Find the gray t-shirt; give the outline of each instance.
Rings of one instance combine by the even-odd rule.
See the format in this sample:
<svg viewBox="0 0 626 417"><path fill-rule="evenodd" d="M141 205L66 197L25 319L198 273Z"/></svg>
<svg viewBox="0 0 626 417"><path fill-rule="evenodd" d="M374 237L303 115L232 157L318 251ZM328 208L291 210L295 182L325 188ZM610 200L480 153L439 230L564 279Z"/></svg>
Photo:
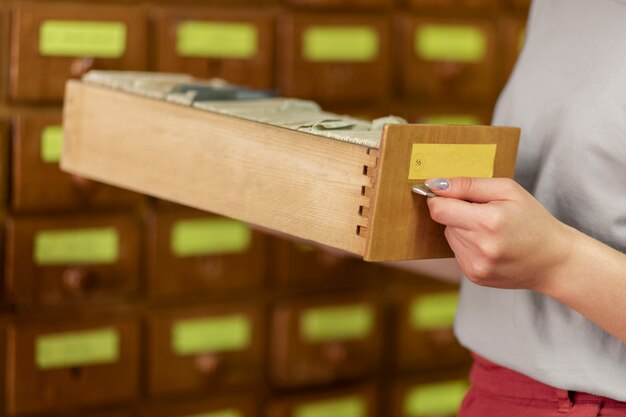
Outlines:
<svg viewBox="0 0 626 417"><path fill-rule="evenodd" d="M493 124L522 127L522 132L516 178L527 189L558 219L622 252L626 251L626 1L610 0L535 0L531 9L526 42L513 74L499 100ZM626 401L626 345L573 310L549 297L528 290L502 290L479 287L464 278L455 328L457 336L463 345L490 360L557 388L590 393Z"/></svg>

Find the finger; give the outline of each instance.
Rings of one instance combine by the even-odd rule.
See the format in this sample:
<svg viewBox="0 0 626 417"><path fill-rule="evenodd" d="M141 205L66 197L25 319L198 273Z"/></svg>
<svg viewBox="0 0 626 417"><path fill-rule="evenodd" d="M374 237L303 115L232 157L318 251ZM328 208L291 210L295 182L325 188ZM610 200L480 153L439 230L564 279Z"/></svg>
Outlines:
<svg viewBox="0 0 626 417"><path fill-rule="evenodd" d="M439 196L454 198L477 203L486 203L492 201L510 200L514 197L520 186L511 179L503 178L479 178L457 177L449 179L429 179L425 183L429 188Z"/></svg>
<svg viewBox="0 0 626 417"><path fill-rule="evenodd" d="M456 227L466 229L473 229L481 217L486 215L482 213L486 207L465 201L451 198L436 197L438 198L429 198L427 201L431 217L436 222L448 226Z"/></svg>

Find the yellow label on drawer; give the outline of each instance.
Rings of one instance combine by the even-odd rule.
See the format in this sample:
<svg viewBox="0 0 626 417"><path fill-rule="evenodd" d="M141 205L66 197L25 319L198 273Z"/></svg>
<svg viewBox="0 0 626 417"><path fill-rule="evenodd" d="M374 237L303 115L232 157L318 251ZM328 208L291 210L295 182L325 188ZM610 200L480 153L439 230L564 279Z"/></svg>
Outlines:
<svg viewBox="0 0 626 417"><path fill-rule="evenodd" d="M230 351L235 351L242 350L249 346L251 339L251 334L252 328L249 319L243 315L235 315L231 316L183 320L174 323L172 331L172 348L175 353L179 355L190 355L202 353Z"/></svg>
<svg viewBox="0 0 626 417"><path fill-rule="evenodd" d="M444 115L428 116L420 118L420 122L425 124L448 125L480 125L481 123L477 116L471 115L457 114L459 115Z"/></svg>
<svg viewBox="0 0 626 417"><path fill-rule="evenodd" d="M415 32L414 46L416 54L423 59L431 61L479 62L483 60L486 54L487 48L487 42L486 35L482 29L474 26L438 25L422 25Z"/></svg>
<svg viewBox="0 0 626 417"><path fill-rule="evenodd" d="M375 60L378 56L379 50L379 37L377 31L371 27L363 26L319 26L306 29L303 35L303 43L302 50L303 58L309 61L318 62L367 62Z"/></svg>
<svg viewBox="0 0 626 417"><path fill-rule="evenodd" d="M242 413L240 411L233 409L226 409L228 410L223 410L205 413L196 414L185 416L186 417L243 417Z"/></svg>
<svg viewBox="0 0 626 417"><path fill-rule="evenodd" d="M414 387L408 394L405 399L404 406L404 415L411 417L456 416L464 397L468 390L469 386L468 382L461 380Z"/></svg>
<svg viewBox="0 0 626 417"><path fill-rule="evenodd" d="M250 245L252 237L252 233L249 227L243 223L234 220L221 218L203 218L179 221L173 227L171 237L171 250L173 254L180 257L210 255L233 253L238 253L246 251Z"/></svg>
<svg viewBox="0 0 626 417"><path fill-rule="evenodd" d="M49 334L38 337L35 343L35 359L38 369L47 369L64 368L89 365L98 365L116 362L119 358L120 342L118 332L112 328L104 328L91 330Z"/></svg>
<svg viewBox="0 0 626 417"><path fill-rule="evenodd" d="M414 298L410 307L410 319L412 327L418 331L422 331L435 329L450 328L453 326L458 304L458 292L448 292L450 293L429 294L421 295Z"/></svg>
<svg viewBox="0 0 626 417"><path fill-rule="evenodd" d="M125 24L120 22L82 21L49 20L41 23L39 34L39 53L44 56L83 56L105 58L120 58L125 54L127 29Z"/></svg>
<svg viewBox="0 0 626 417"><path fill-rule="evenodd" d="M84 264L109 264L117 261L119 253L119 236L117 230L109 227L103 228L94 228L63 230L48 230L37 233L35 237L34 248L34 261L39 265Z"/></svg>
<svg viewBox="0 0 626 417"><path fill-rule="evenodd" d="M472 177L491 178L493 174L496 150L496 144L413 144L412 149L408 178L412 180L435 178Z"/></svg>
<svg viewBox="0 0 626 417"><path fill-rule="evenodd" d="M185 57L197 57L243 59L253 58L258 53L258 36L257 29L254 25L246 23L187 21L178 26L176 49L178 54Z"/></svg>
<svg viewBox="0 0 626 417"><path fill-rule="evenodd" d="M374 324L374 312L371 306L364 304L350 305L336 307L329 307L310 309L302 313L300 324L300 329L301 335L306 341L313 342L324 342L329 341L363 339L371 334Z"/></svg>
<svg viewBox="0 0 626 417"><path fill-rule="evenodd" d="M42 130L40 145L40 155L43 162L50 163L58 163L61 157L63 145L63 126L47 126Z"/></svg>
<svg viewBox="0 0 626 417"><path fill-rule="evenodd" d="M352 396L338 399L326 400L309 403L298 406L295 411L295 417L365 417L368 413L366 401L362 398L357 396Z"/></svg>

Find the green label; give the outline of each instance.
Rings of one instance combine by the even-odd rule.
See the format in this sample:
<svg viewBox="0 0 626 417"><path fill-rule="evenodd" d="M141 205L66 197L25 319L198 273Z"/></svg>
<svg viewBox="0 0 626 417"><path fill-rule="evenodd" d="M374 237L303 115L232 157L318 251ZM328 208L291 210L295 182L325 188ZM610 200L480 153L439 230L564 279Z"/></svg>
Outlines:
<svg viewBox="0 0 626 417"><path fill-rule="evenodd" d="M306 340L310 342L324 342L329 341L363 339L368 336L371 332L374 325L374 312L370 305L363 304L337 307L330 307L311 309L304 312L301 318L300 326L301 336Z"/></svg>
<svg viewBox="0 0 626 417"><path fill-rule="evenodd" d="M175 353L182 356L203 353L244 350L249 345L251 338L251 324L247 317L242 315L234 315L232 316L184 320L178 321L174 324L172 332L172 347Z"/></svg>
<svg viewBox="0 0 626 417"><path fill-rule="evenodd" d="M437 25L423 25L415 31L415 53L423 59L432 61L479 62L485 58L487 47L487 41L486 36L483 30L477 27L473 26Z"/></svg>
<svg viewBox="0 0 626 417"><path fill-rule="evenodd" d="M240 253L245 251L249 248L252 237L252 233L249 227L243 223L234 220L221 218L204 218L202 219L194 219L179 221L173 227L171 237L171 249L172 253L179 257L210 255L233 253Z"/></svg>
<svg viewBox="0 0 626 417"><path fill-rule="evenodd" d="M457 114L459 115L445 115L427 116L420 119L421 122L426 124L445 125L480 125L481 123L477 117L473 115Z"/></svg>
<svg viewBox="0 0 626 417"><path fill-rule="evenodd" d="M63 145L63 126L48 126L43 129L41 136L40 155L43 162L50 163L58 163L61 157Z"/></svg>
<svg viewBox="0 0 626 417"><path fill-rule="evenodd" d="M377 31L371 27L363 26L326 26L322 27L311 27L306 30L303 35L303 47L302 51L304 59L315 62L367 62L375 60L378 56L379 50L379 37Z"/></svg>
<svg viewBox="0 0 626 417"><path fill-rule="evenodd" d="M228 410L223 410L205 413L196 414L185 416L186 417L243 417L243 416L240 411L233 409L226 409Z"/></svg>
<svg viewBox="0 0 626 417"><path fill-rule="evenodd" d="M461 380L428 385L418 386L410 390L404 402L404 415L412 417L451 416L456 416L465 395L469 387L468 382Z"/></svg>
<svg viewBox="0 0 626 417"><path fill-rule="evenodd" d="M119 359L119 334L114 328L103 328L94 330L48 334L36 338L35 357L36 364L39 369L50 369L113 363Z"/></svg>
<svg viewBox="0 0 626 417"><path fill-rule="evenodd" d="M451 328L453 326L458 304L458 292L445 293L422 295L415 298L410 307L410 318L412 327L419 331L447 328Z"/></svg>
<svg viewBox="0 0 626 417"><path fill-rule="evenodd" d="M179 55L185 57L196 57L242 59L251 59L258 53L258 35L256 27L252 24L240 23L214 22L186 21L178 26L176 49Z"/></svg>
<svg viewBox="0 0 626 417"><path fill-rule="evenodd" d="M355 396L315 402L302 405L296 408L295 417L365 417L367 414L367 405L362 397Z"/></svg>
<svg viewBox="0 0 626 417"><path fill-rule="evenodd" d="M37 265L87 264L108 264L117 262L119 254L119 236L117 230L113 228L90 228L88 229L58 230L48 230L37 233L35 237L34 248L34 259Z"/></svg>
<svg viewBox="0 0 626 417"><path fill-rule="evenodd" d="M39 53L44 56L84 56L106 58L119 58L124 55L126 48L126 35L127 29L125 24L117 22L81 21L48 20L41 24L39 35Z"/></svg>

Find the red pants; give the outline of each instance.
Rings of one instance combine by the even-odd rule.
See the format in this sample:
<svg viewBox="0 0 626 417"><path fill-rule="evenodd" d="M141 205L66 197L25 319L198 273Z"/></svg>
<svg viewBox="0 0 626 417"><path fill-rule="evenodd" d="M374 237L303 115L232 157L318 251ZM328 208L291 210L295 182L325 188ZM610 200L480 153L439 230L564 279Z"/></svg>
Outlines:
<svg viewBox="0 0 626 417"><path fill-rule="evenodd" d="M576 393L558 389L548 386L516 372L499 366L474 354L474 363L470 375L472 386L463 403L458 416L463 417L612 417L626 417L626 403L620 402L603 397L582 393Z"/></svg>

